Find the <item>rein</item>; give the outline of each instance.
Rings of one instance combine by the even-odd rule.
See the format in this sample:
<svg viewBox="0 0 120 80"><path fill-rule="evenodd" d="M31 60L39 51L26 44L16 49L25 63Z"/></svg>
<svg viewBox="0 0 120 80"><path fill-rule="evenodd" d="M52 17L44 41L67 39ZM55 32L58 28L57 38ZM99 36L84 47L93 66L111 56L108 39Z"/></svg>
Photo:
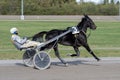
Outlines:
<svg viewBox="0 0 120 80"><path fill-rule="evenodd" d="M83 32L87 37L88 39L90 37L91 33L91 28L88 35L84 32L86 31L81 30L81 32Z"/></svg>
<svg viewBox="0 0 120 80"><path fill-rule="evenodd" d="M89 38L91 34L91 30L90 28L89 35L88 33L87 38Z"/></svg>

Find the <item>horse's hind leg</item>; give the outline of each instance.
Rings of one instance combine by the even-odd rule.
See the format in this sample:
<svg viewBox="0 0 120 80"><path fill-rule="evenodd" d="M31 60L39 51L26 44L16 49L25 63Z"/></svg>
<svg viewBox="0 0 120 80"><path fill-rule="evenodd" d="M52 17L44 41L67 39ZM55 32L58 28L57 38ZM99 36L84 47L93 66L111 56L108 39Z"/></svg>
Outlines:
<svg viewBox="0 0 120 80"><path fill-rule="evenodd" d="M53 48L55 52L55 54L61 62L67 66L67 64L60 56L58 48L58 45L57 45Z"/></svg>
<svg viewBox="0 0 120 80"><path fill-rule="evenodd" d="M93 52L90 48L88 44L84 45L83 45L90 54L98 61L100 60Z"/></svg>

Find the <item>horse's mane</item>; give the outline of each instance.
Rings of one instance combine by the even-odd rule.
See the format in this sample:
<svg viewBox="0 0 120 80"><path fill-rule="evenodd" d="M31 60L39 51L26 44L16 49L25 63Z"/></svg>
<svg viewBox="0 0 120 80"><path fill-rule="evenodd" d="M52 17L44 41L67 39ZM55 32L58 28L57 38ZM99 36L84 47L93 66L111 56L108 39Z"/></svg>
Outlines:
<svg viewBox="0 0 120 80"><path fill-rule="evenodd" d="M79 30L80 29L83 27L84 23L84 22L86 19L84 16L80 22L79 22L77 26Z"/></svg>

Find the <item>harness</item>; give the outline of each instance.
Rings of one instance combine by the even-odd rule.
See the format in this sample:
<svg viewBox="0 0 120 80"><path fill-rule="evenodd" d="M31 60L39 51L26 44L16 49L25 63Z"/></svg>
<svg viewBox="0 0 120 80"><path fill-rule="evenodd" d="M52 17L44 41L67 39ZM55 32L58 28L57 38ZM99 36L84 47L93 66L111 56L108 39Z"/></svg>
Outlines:
<svg viewBox="0 0 120 80"><path fill-rule="evenodd" d="M80 30L76 27L72 27L73 31L72 29L72 34L74 35L75 39L75 45L78 45L78 41L77 37L81 31L85 36L87 36L87 38L89 38L91 34L91 29L88 35L86 35L85 31L83 30L84 29Z"/></svg>
<svg viewBox="0 0 120 80"><path fill-rule="evenodd" d="M91 28L89 34L88 32L87 38L89 38L91 34ZM79 31L84 33L84 35L86 35L85 31L81 30L82 31Z"/></svg>
<svg viewBox="0 0 120 80"><path fill-rule="evenodd" d="M85 31L81 30L80 29L80 32L78 28L73 26L72 29L72 33L76 39L77 35L78 34L81 32L85 34L83 35L86 35ZM87 38L89 38L91 34L91 29L89 33L87 36Z"/></svg>

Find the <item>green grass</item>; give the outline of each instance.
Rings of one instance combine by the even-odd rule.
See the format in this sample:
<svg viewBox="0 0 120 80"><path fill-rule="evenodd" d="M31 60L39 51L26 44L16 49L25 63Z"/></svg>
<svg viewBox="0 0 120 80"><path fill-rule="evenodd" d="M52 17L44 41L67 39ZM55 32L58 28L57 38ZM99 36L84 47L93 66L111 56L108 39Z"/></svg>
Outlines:
<svg viewBox="0 0 120 80"><path fill-rule="evenodd" d="M57 21L25 21L0 21L0 37L1 35L0 42L0 59L21 59L22 57L23 51L19 51L15 49L15 48L12 44L10 40L11 36L10 31L9 33L10 28L15 27L17 27L21 36L31 36L37 33L37 32L46 30L47 31L53 29L64 29L69 26L73 26L77 25L78 22L73 22L65 21L67 22ZM110 48L120 48L120 22L95 22L96 26L97 24L97 29L93 31L91 31L91 35L88 39L88 42L90 46L93 50L97 56L102 57L120 57L120 50L118 49L107 49ZM61 46L60 44L60 52L62 57L66 57L66 54L69 53L74 53L74 51L71 47ZM91 57L91 55L82 47L80 48L81 52L81 56L84 57ZM51 55L53 58L54 56L53 51L52 50ZM96 49L98 48L108 48L106 49ZM69 48L68 50L65 48ZM89 34L89 29L88 32Z"/></svg>

